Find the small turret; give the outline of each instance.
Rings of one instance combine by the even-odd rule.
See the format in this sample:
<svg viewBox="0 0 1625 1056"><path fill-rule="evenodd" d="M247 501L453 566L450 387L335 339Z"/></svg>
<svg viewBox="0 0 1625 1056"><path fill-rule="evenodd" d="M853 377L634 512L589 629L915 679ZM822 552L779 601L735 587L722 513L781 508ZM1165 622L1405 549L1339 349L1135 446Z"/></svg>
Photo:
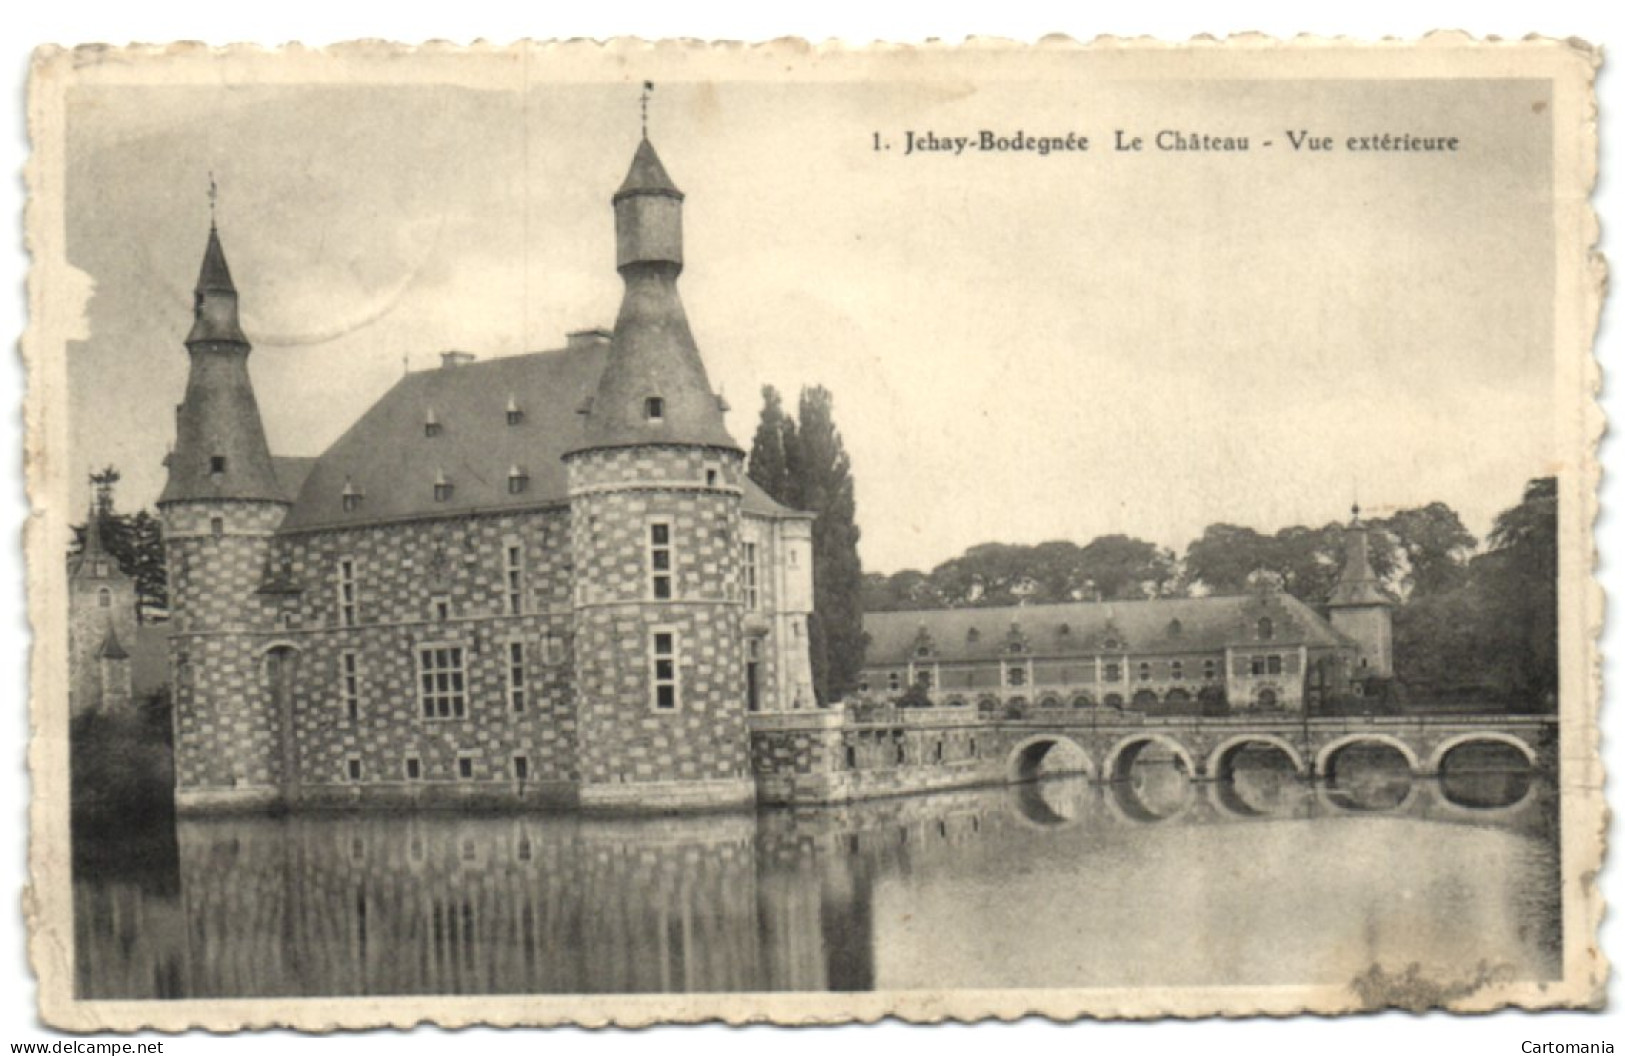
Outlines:
<svg viewBox="0 0 1625 1056"><path fill-rule="evenodd" d="M249 344L240 327L237 295L219 238L217 228L211 224L205 255L197 284L194 291L194 324L185 342L189 347L208 342L221 342L244 346Z"/></svg>
<svg viewBox="0 0 1625 1056"><path fill-rule="evenodd" d="M282 500L247 367L247 358L251 348L239 325L237 294L216 228L212 225L195 293L193 325L185 341L191 360L187 390L177 415L177 441L168 461L169 477L159 505L197 500Z"/></svg>
<svg viewBox="0 0 1625 1056"><path fill-rule="evenodd" d="M583 406L585 436L574 450L654 444L676 444L739 449L725 428L722 402L711 387L675 285L683 266L681 212L683 199L647 138L640 142L625 181L613 197L617 242L617 265L626 287L612 337L609 356L595 394Z"/></svg>
<svg viewBox="0 0 1625 1056"><path fill-rule="evenodd" d="M1391 607L1392 603L1382 591L1380 582L1370 565L1368 531L1359 518L1359 506L1352 507L1352 519L1345 531L1345 560L1337 583L1327 601L1328 608L1375 605Z"/></svg>
<svg viewBox="0 0 1625 1056"><path fill-rule="evenodd" d="M1392 602L1382 590L1380 581L1371 568L1368 533L1359 516L1359 506L1354 505L1352 518L1345 532L1345 560L1339 579L1327 601L1330 621L1333 627L1356 643L1360 650L1356 672L1357 676L1391 677L1393 673L1392 658Z"/></svg>

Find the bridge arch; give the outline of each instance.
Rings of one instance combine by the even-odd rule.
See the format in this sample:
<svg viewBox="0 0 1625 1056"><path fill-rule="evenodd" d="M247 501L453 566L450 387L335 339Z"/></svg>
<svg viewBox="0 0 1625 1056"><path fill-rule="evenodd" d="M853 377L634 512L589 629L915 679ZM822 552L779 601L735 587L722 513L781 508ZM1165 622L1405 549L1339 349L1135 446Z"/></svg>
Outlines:
<svg viewBox="0 0 1625 1056"><path fill-rule="evenodd" d="M1329 765L1337 753L1354 744L1369 743L1386 745L1399 751L1406 761L1413 776L1424 773L1422 762L1414 749L1402 739L1389 734L1374 732L1357 732L1343 735L1330 741L1319 750L1315 759L1315 774L1323 776L1330 775Z"/></svg>
<svg viewBox="0 0 1625 1056"><path fill-rule="evenodd" d="M1183 764L1189 777L1195 778L1203 774L1187 747L1171 737L1161 733L1147 732L1132 734L1117 742L1109 752L1102 770L1103 779L1114 781L1125 779L1131 766L1141 751L1147 746L1154 743L1170 749Z"/></svg>
<svg viewBox="0 0 1625 1056"><path fill-rule="evenodd" d="M1298 775L1307 777L1307 768L1302 755L1295 746L1282 737L1267 733L1245 733L1228 738L1215 747L1208 757L1206 773L1215 778L1227 776L1227 757L1246 745L1253 744L1270 745L1286 755Z"/></svg>
<svg viewBox="0 0 1625 1056"><path fill-rule="evenodd" d="M1069 752L1074 751L1082 763L1083 771L1090 779L1094 779L1097 772L1089 753L1075 741L1068 737L1056 734L1037 734L1023 739L1013 747L1007 757L1006 771L1008 780L1015 782L1035 781L1040 775L1040 767L1051 750L1064 745Z"/></svg>
<svg viewBox="0 0 1625 1056"><path fill-rule="evenodd" d="M1524 740L1514 735L1492 730L1485 730L1458 734L1448 738L1435 747L1428 760L1428 773L1441 773L1445 758L1457 748L1472 743L1497 743L1509 745L1521 753L1532 769L1539 769L1538 753Z"/></svg>

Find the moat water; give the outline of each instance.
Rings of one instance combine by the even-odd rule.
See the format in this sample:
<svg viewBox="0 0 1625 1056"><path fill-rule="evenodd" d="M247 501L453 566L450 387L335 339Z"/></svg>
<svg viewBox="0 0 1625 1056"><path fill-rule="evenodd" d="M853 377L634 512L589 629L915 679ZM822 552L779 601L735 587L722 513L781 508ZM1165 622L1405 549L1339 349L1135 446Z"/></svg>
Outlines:
<svg viewBox="0 0 1625 1056"><path fill-rule="evenodd" d="M1141 760L1128 781L1104 786L1062 776L1014 787L915 796L836 807L680 818L616 819L550 815L332 815L186 820L76 844L74 886L77 990L82 998L819 990L1343 983L1400 976L1414 965L1436 980L1557 978L1561 954L1557 796L1549 781L1491 753L1430 780L1414 779L1383 753L1340 756L1335 783L1302 783L1270 754L1246 751L1232 781L1193 784L1173 761Z"/></svg>

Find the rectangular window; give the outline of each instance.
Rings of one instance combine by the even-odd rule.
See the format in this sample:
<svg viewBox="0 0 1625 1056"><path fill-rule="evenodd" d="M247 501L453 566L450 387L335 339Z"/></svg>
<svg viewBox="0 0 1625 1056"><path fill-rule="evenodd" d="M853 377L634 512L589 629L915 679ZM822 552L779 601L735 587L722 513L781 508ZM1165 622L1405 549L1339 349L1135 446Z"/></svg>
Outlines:
<svg viewBox="0 0 1625 1056"><path fill-rule="evenodd" d="M901 676L897 671L888 672L888 689L892 692L896 692L900 689L901 683Z"/></svg>
<svg viewBox="0 0 1625 1056"><path fill-rule="evenodd" d="M1253 656L1250 662L1250 670L1253 675L1262 675L1266 672L1265 658L1261 656Z"/></svg>
<svg viewBox="0 0 1625 1056"><path fill-rule="evenodd" d="M346 769L347 779L352 782L357 782L361 780L362 774L362 766L360 757L352 755L346 758Z"/></svg>
<svg viewBox="0 0 1625 1056"><path fill-rule="evenodd" d="M1210 659L1204 661L1203 668L1203 674L1204 680L1211 681L1216 677L1216 662Z"/></svg>
<svg viewBox="0 0 1625 1056"><path fill-rule="evenodd" d="M1019 687L1026 685L1026 670L1024 666L1009 666L1006 670L1006 685L1014 687Z"/></svg>
<svg viewBox="0 0 1625 1056"><path fill-rule="evenodd" d="M418 781L422 779L422 766L420 758L416 756L407 756L404 762L404 772L406 780L411 781Z"/></svg>
<svg viewBox="0 0 1625 1056"><path fill-rule="evenodd" d="M513 758L513 771L515 779L522 782L528 780L530 771L529 766L529 761L527 755L515 755Z"/></svg>
<svg viewBox="0 0 1625 1056"><path fill-rule="evenodd" d="M360 691L358 654L354 651L346 651L341 654L341 696L347 720L354 722L359 718Z"/></svg>
<svg viewBox="0 0 1625 1056"><path fill-rule="evenodd" d="M474 765L472 756L467 754L460 754L457 759L457 775L460 780L471 780L474 775Z"/></svg>
<svg viewBox="0 0 1625 1056"><path fill-rule="evenodd" d="M419 649L420 697L423 717L431 719L464 718L467 709L464 651L461 646L439 645Z"/></svg>
<svg viewBox="0 0 1625 1056"><path fill-rule="evenodd" d="M214 455L210 459L210 470L211 474L222 474L226 472L227 460L225 456Z"/></svg>
<svg viewBox="0 0 1625 1056"><path fill-rule="evenodd" d="M510 615L520 615L523 610L523 552L521 546L515 543L510 543L505 548L505 581L507 604L507 610Z"/></svg>
<svg viewBox="0 0 1625 1056"><path fill-rule="evenodd" d="M649 564L651 596L657 600L670 600L673 596L672 572L673 568L673 555L671 537L671 525L667 522L651 522L649 526Z"/></svg>
<svg viewBox="0 0 1625 1056"><path fill-rule="evenodd" d="M510 707L513 713L518 714L525 712L526 698L526 678L524 648L523 643L515 641L507 644L507 690Z"/></svg>
<svg viewBox="0 0 1625 1056"><path fill-rule="evenodd" d="M212 537L219 538L223 536L224 532L224 519L220 516L214 516L210 518L210 533Z"/></svg>
<svg viewBox="0 0 1625 1056"><path fill-rule="evenodd" d="M656 710L665 711L677 710L679 699L677 636L675 631L668 629L656 629L651 636L651 681L653 689L653 703Z"/></svg>
<svg viewBox="0 0 1625 1056"><path fill-rule="evenodd" d="M1178 680L1183 678L1183 667L1182 662L1176 660L1171 663L1170 675L1172 679Z"/></svg>
<svg viewBox="0 0 1625 1056"><path fill-rule="evenodd" d="M1116 682L1121 681L1122 676L1121 669L1121 665L1117 663L1108 663L1104 665L1104 680L1108 682Z"/></svg>
<svg viewBox="0 0 1625 1056"><path fill-rule="evenodd" d="M760 711L761 669L761 638L752 636L746 639L746 696L747 710L753 712Z"/></svg>
<svg viewBox="0 0 1625 1056"><path fill-rule="evenodd" d="M433 618L438 621L444 622L450 618L450 599L446 596L436 596L432 601Z"/></svg>
<svg viewBox="0 0 1625 1056"><path fill-rule="evenodd" d="M358 598L355 561L350 558L340 558L338 566L338 593L340 625L344 627L353 627L357 624Z"/></svg>
<svg viewBox="0 0 1625 1056"><path fill-rule="evenodd" d="M744 547L744 567L743 572L745 601L747 610L756 611L759 607L759 596L758 547L755 542L745 542Z"/></svg>
<svg viewBox="0 0 1625 1056"><path fill-rule="evenodd" d="M1270 655L1267 659L1267 673L1273 675L1278 675L1282 673L1282 657L1279 655Z"/></svg>

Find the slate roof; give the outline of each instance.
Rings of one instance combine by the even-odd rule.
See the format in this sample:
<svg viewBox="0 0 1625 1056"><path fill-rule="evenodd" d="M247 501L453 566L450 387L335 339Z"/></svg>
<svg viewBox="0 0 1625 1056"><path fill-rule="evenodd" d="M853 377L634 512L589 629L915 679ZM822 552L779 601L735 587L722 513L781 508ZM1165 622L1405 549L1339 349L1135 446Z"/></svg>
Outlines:
<svg viewBox="0 0 1625 1056"><path fill-rule="evenodd" d="M622 184L613 197L612 201L618 201L627 196L638 193L664 194L682 200L684 196L671 179L649 140L644 137L636 150L633 161Z"/></svg>
<svg viewBox="0 0 1625 1056"><path fill-rule="evenodd" d="M1345 563L1336 585L1328 598L1328 607L1391 606L1391 602L1382 590L1381 584L1370 565L1367 529L1359 523L1357 511L1355 519L1346 530Z"/></svg>
<svg viewBox="0 0 1625 1056"><path fill-rule="evenodd" d="M236 291L216 228L211 224L206 250L195 289L197 304L194 314L194 324L185 343L217 341L246 345L248 341L241 330L236 307Z"/></svg>
<svg viewBox="0 0 1625 1056"><path fill-rule="evenodd" d="M278 456L272 455L273 470L284 497L290 503L296 500L304 482L318 461L316 457L308 456Z"/></svg>
<svg viewBox="0 0 1625 1056"><path fill-rule="evenodd" d="M297 497L282 524L283 532L543 506L563 502L567 497L563 452L581 445L585 430L577 409L597 385L608 358L608 343L597 339L559 350L502 357L411 373L402 378L318 458L299 468L289 460L278 460L278 479L290 481L302 471ZM743 510L763 516L794 516L751 483L745 489ZM508 480L513 467L528 477L524 492L510 494ZM441 474L452 487L445 501L436 501L434 483ZM347 485L360 497L353 510L344 510L343 495ZM432 409L438 435L427 436L425 424ZM507 424L510 401L521 415L518 424Z"/></svg>
<svg viewBox="0 0 1625 1056"><path fill-rule="evenodd" d="M1289 594L1277 593L1134 601L1082 602L1021 606L868 613L863 625L870 637L866 666L902 665L914 655L924 629L938 661L988 660L1011 655L1012 626L1025 642L1029 656L1088 656L1114 651L1106 643L1115 639L1121 651L1133 656L1221 652L1228 646L1261 645L1320 648L1348 647L1354 644L1306 604ZM1273 633L1269 639L1259 638L1259 619L1269 617Z"/></svg>

